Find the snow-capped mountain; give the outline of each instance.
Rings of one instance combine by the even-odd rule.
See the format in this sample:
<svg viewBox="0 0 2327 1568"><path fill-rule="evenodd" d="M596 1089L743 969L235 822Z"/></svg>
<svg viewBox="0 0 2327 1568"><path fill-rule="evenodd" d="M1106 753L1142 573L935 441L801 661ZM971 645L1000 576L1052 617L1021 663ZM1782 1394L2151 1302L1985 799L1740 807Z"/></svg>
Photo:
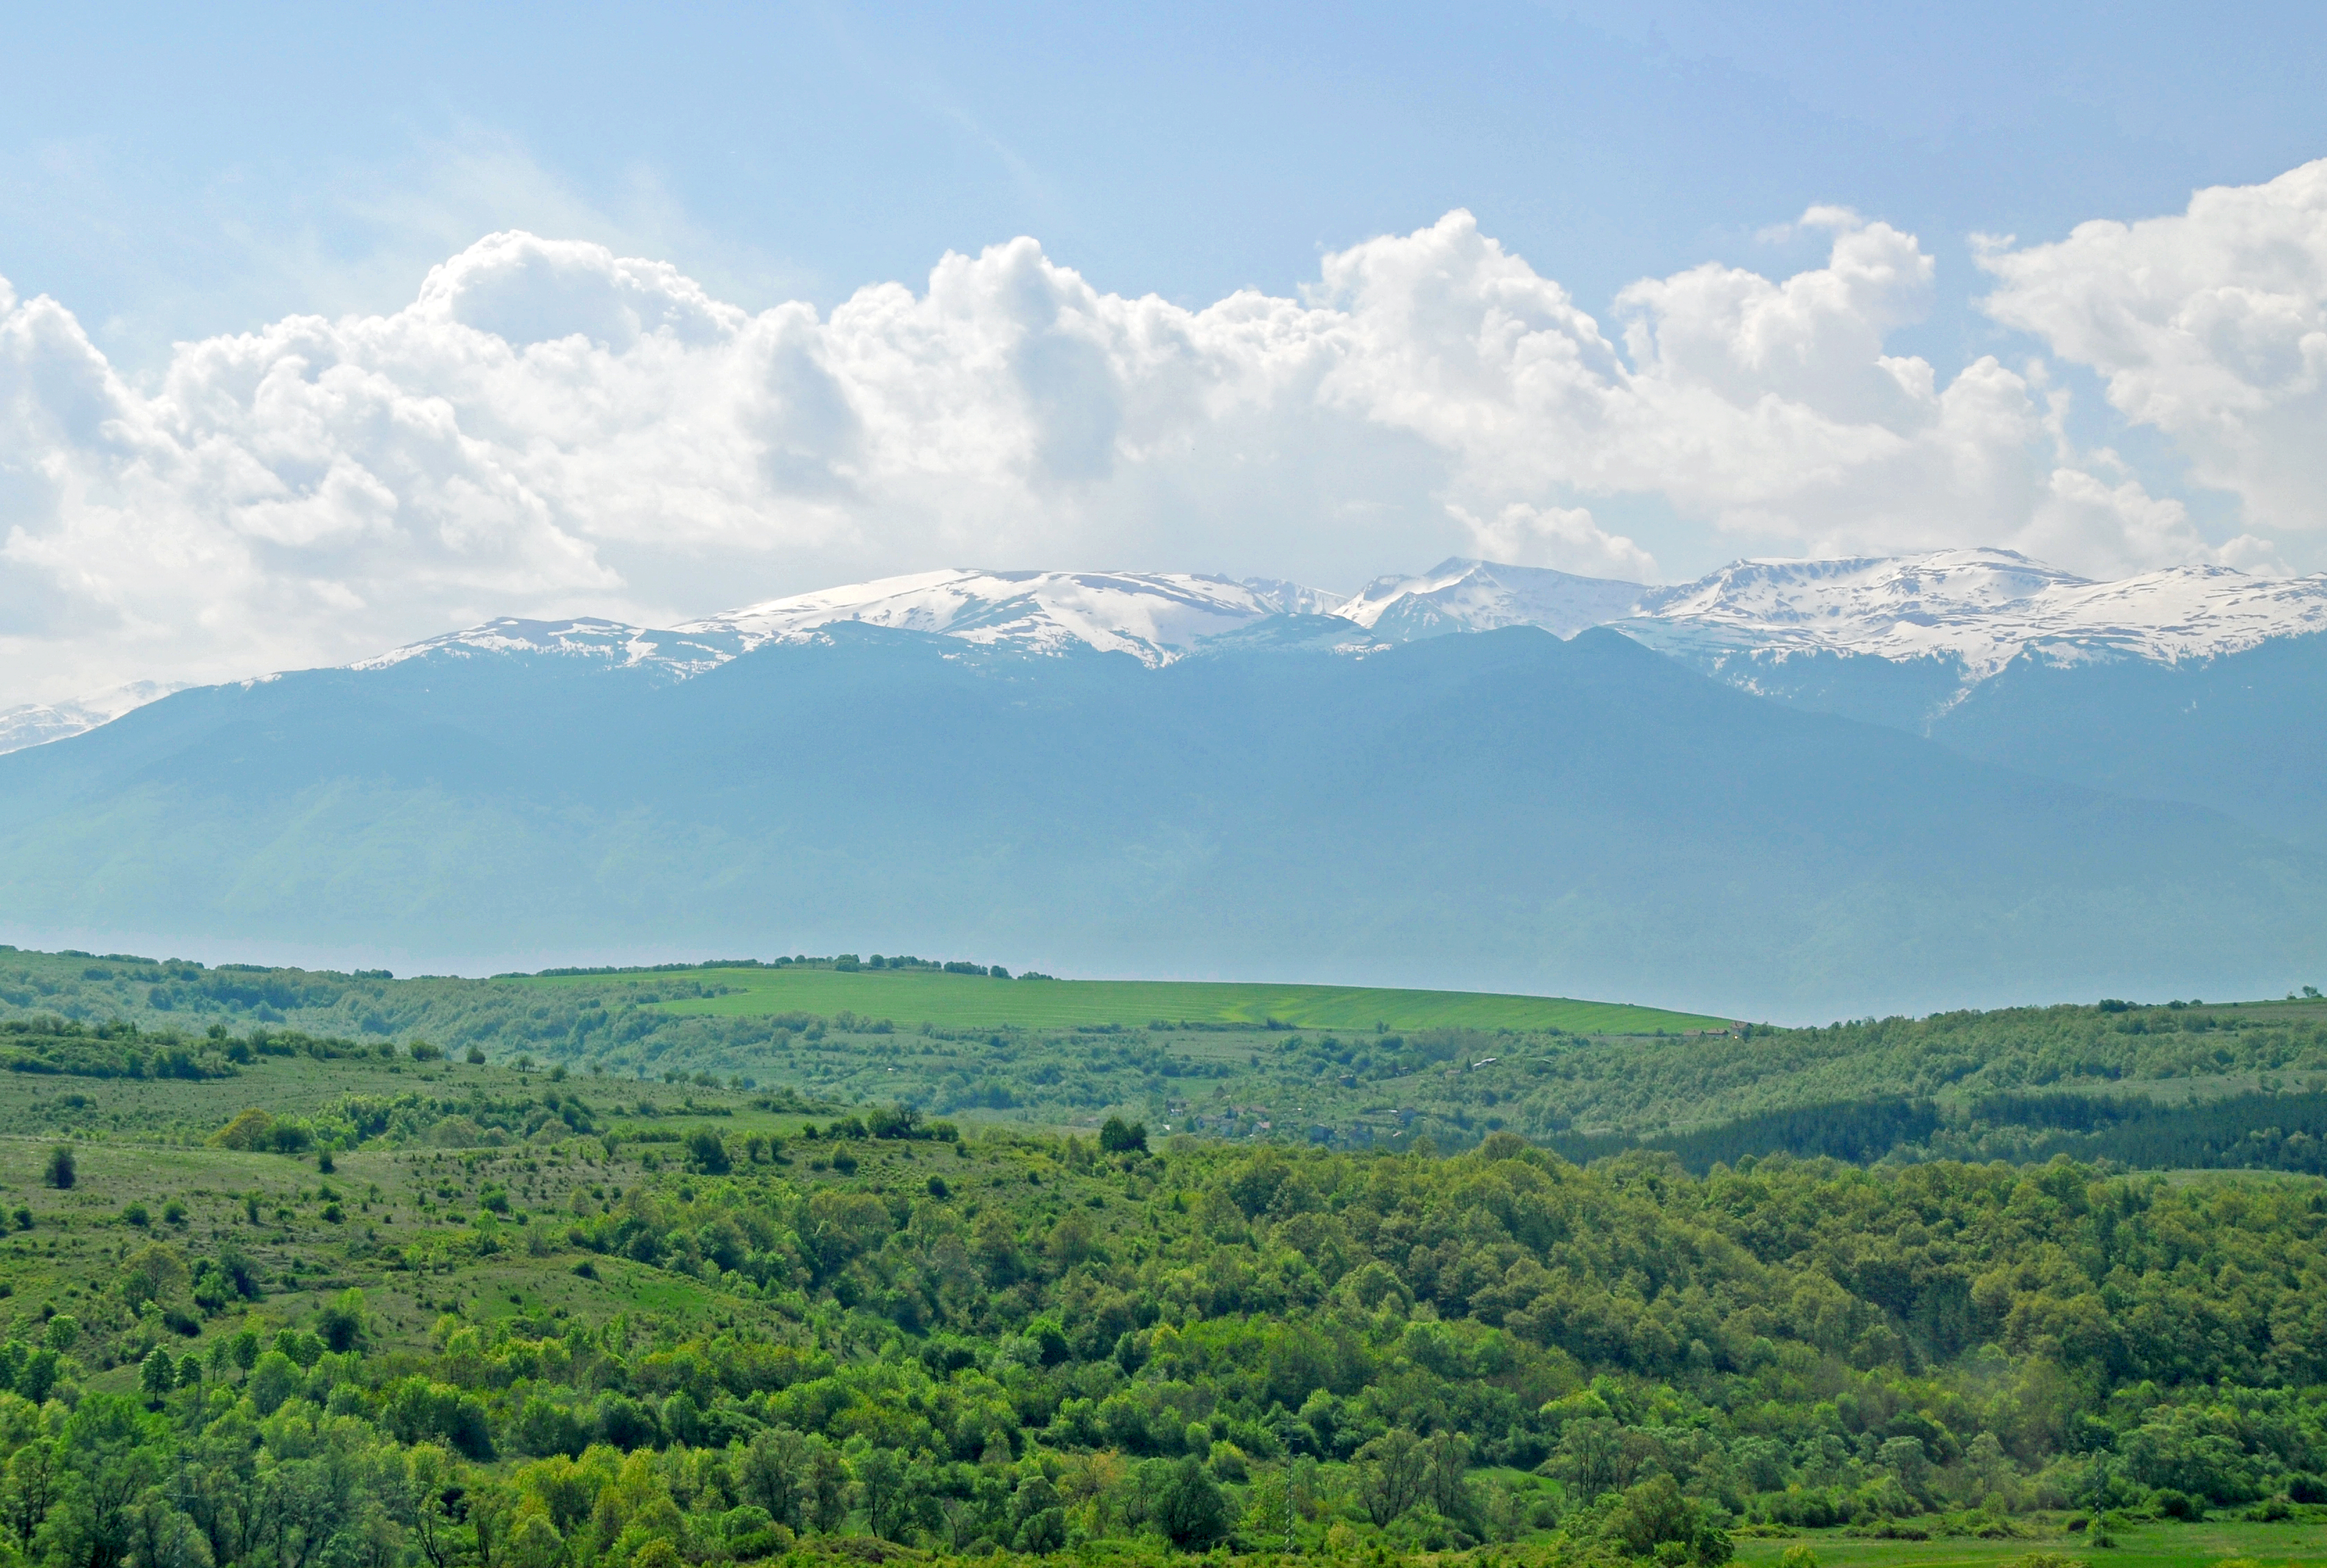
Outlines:
<svg viewBox="0 0 2327 1568"><path fill-rule="evenodd" d="M692 635L677 630L660 630L601 619L585 617L554 621L502 618L398 648L347 667L358 670L381 670L418 658L436 657L469 658L509 655L535 655L596 660L613 666L653 667L678 679L712 669L747 650L738 634L718 631Z"/></svg>
<svg viewBox="0 0 2327 1568"><path fill-rule="evenodd" d="M951 571L900 576L772 601L679 626L678 636L715 640L734 638L743 652L773 640L793 639L836 622L850 621L956 637L971 643L1053 654L1079 645L1103 651L1127 653L1152 668L1188 654L1204 639L1238 630L1271 614L1332 612L1336 597L1289 583L1176 574Z"/></svg>
<svg viewBox="0 0 2327 1568"><path fill-rule="evenodd" d="M183 684L144 681L128 684L90 695L51 703L29 703L0 710L0 754L64 739L97 727L138 707L184 687Z"/></svg>
<svg viewBox="0 0 2327 1568"><path fill-rule="evenodd" d="M2218 566L2182 566L2110 582L2087 580L1997 548L1818 562L1741 560L1690 584L1649 592L1624 630L1666 649L1725 647L1780 658L1800 652L1868 655L1896 662L1939 657L1958 661L1967 682L1991 677L2025 650L2052 664L2124 659L2172 663L2243 651L2270 639L2327 630L2327 575L2265 579Z"/></svg>
<svg viewBox="0 0 2327 1568"><path fill-rule="evenodd" d="M556 621L499 620L398 648L350 667L375 670L418 658L530 654L595 659L617 666L650 667L678 679L696 675L768 644L802 640L834 624L851 622L953 637L977 646L1055 655L1077 647L1128 654L1152 668L1186 656L1205 638L1238 630L1276 615L1332 615L1341 603L1340 596L1285 581L1170 574L944 571L903 575L777 599L660 630L593 618Z"/></svg>
<svg viewBox="0 0 2327 1568"><path fill-rule="evenodd" d="M1633 615L1649 591L1638 583L1579 576L1553 570L1511 565L1459 557L1448 559L1420 576L1383 576L1329 611L1370 630L1386 640L1405 641L1425 637L1519 625L1536 625L1565 639L1586 628Z"/></svg>
<svg viewBox="0 0 2327 1568"><path fill-rule="evenodd" d="M1155 668L1279 616L1339 617L1362 632L1344 641L1306 634L1303 646L1351 652L1447 634L1530 624L1565 638L1603 624L1734 686L1798 702L1805 671L1835 663L1913 672L1911 693L1895 682L1879 705L1854 714L1920 729L2025 654L2049 667L2131 662L2177 667L2327 630L2327 575L2266 579L2216 566L2174 567L2108 583L2088 580L1998 548L1819 561L1740 560L1691 583L1659 587L1459 557L1415 576L1382 576L1350 598L1288 582L1184 574L933 570L781 598L659 630L599 619L498 620L396 649L350 667L378 670L419 658L528 655L576 658L685 679L771 643L800 640L844 621L935 634L995 649L1051 656L1079 648L1123 654ZM0 753L79 733L177 688L143 682L85 699L0 711Z"/></svg>

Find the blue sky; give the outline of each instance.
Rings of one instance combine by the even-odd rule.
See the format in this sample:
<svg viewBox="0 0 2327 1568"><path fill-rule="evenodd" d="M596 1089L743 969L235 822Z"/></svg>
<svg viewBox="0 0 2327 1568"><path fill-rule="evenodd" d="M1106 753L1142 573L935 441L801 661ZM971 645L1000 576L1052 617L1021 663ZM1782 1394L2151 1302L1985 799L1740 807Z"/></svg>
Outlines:
<svg viewBox="0 0 2327 1568"><path fill-rule="evenodd" d="M209 678L349 657L502 612L667 619L861 577L951 565L1199 570L1294 577L1338 591L1461 553L1638 580L1684 581L1735 556L2012 546L2097 577L2196 563L2276 572L2327 568L2327 25L2316 6L1587 4L1521 6L16 7L0 121L0 646L15 695L62 695L127 678Z"/></svg>
<svg viewBox="0 0 2327 1568"><path fill-rule="evenodd" d="M417 6L19 7L10 25L11 91L0 99L0 275L70 304L117 360L151 364L170 339L250 328L294 310L394 309L448 251L494 228L528 226L656 253L747 305L800 296L828 305L867 281L921 279L937 256L1029 233L1104 289L1200 305L1241 285L1283 294L1313 275L1319 252L1423 225L1458 206L1598 313L1622 284L1714 258L1763 268L1793 260L1755 237L1818 201L1846 204L1917 233L1940 262L1938 309L1912 349L1951 365L1998 336L1959 307L1980 286L1963 246L1973 230L2054 238L2084 219L2173 211L2200 185L2255 183L2327 151L2327 26L2316 6L1708 5L1643 4L1423 6Z"/></svg>

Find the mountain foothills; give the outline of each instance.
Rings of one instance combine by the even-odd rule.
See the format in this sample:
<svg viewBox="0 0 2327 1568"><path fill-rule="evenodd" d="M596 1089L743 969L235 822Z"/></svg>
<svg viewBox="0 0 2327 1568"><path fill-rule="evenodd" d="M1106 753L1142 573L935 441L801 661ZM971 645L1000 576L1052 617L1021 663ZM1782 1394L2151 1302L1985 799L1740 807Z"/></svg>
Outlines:
<svg viewBox="0 0 2327 1568"><path fill-rule="evenodd" d="M340 668L174 694L80 735L0 756L0 891L14 933L72 933L90 947L307 953L334 963L431 968L843 946L876 931L920 949L1012 951L1057 971L1322 978L1646 998L1735 1015L1819 1015L2087 994L2274 994L2327 958L2327 873L2309 804L2318 737L2321 584L2191 571L2096 585L1986 551L1911 561L1743 565L1686 589L1655 590L1462 561L1338 602L1285 583L1120 574L934 573L775 602L661 631L599 621L491 623Z"/></svg>
<svg viewBox="0 0 2327 1568"><path fill-rule="evenodd" d="M2122 1143L2106 1162L1967 1163L1922 1146L1867 1168L1828 1158L1632 1147L1579 1166L1481 1118L1603 1106L1630 1050L1681 1108L1688 1057L1646 1036L1248 1028L1231 1060L1192 1019L1113 1033L706 1010L898 979L958 1018L1040 1011L1047 983L885 958L444 981L0 953L0 1555L42 1568L627 1568L1050 1557L1137 1564L1206 1553L1359 1565L1420 1555L1450 1565L2060 1563L2099 1548L2135 1562L2317 1559L2327 1487L2327 1191L2315 1175L2138 1172ZM1799 1106L1823 1072L2126 1122L2144 1092L2160 1111L2274 1099L2280 1163L2298 1170L2327 1050L2318 1002L2262 1005L2103 1006L1688 1038L1713 1077ZM1453 1154L1425 1134L1360 1143L1207 1119L1207 1136L1162 1130L1209 1081L1276 1097L1336 1069L1397 1098L1424 1092ZM929 1103L963 1059L990 1057L995 1081L1127 1050L1158 1086L1143 1118L1063 1102L934 1119L910 1103L844 1104L824 1088L840 1066ZM1517 1079L1468 1053L1481 1042L1530 1064ZM1932 1116L1920 1098L1859 1125Z"/></svg>

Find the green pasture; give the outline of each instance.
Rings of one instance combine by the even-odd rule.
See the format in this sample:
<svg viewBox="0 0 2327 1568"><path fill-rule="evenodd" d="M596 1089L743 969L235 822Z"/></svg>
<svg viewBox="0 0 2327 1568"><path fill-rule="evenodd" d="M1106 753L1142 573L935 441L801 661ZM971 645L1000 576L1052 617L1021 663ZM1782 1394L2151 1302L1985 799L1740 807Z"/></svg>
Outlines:
<svg viewBox="0 0 2327 1568"><path fill-rule="evenodd" d="M1521 995L1327 985L1119 980L1005 980L925 970L841 970L804 966L690 970L689 978L730 988L725 995L667 1001L661 1010L675 1015L750 1016L794 1012L829 1016L843 1011L903 1022L957 1027L1065 1028L1079 1025L1140 1025L1154 1021L1260 1026L1271 1021L1303 1028L1407 1031L1443 1027L1565 1031L1573 1033L1646 1035L1726 1030L1727 1020L1629 1004ZM583 978L560 976L531 984L583 984Z"/></svg>

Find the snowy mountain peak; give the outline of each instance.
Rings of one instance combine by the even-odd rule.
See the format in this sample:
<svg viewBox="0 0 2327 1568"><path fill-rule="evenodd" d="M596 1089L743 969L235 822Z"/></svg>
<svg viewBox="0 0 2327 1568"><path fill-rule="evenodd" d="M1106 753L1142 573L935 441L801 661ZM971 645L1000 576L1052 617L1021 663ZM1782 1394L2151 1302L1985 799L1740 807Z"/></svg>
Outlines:
<svg viewBox="0 0 2327 1568"><path fill-rule="evenodd" d="M584 617L551 621L502 618L399 648L348 667L359 670L384 669L418 658L463 658L525 654L597 659L612 666L655 665L679 677L699 673L734 658L740 649L734 639L649 629L596 618Z"/></svg>
<svg viewBox="0 0 2327 1568"><path fill-rule="evenodd" d="M2171 662L2240 651L2274 639L2327 631L2327 575L2263 579L2216 565L2168 568L2108 583L2088 580L2002 549L1960 549L1903 556L1737 561L1694 583L1661 588L1456 556L1416 575L1380 577L1349 599L1286 581L1184 574L946 570L896 576L774 600L662 630L593 618L494 621L393 649L350 667L378 671L415 659L525 656L586 659L685 680L771 642L803 640L846 621L946 636L984 647L1047 656L1084 649L1126 654L1154 668L1192 654L1211 638L1217 649L1294 647L1350 653L1451 633L1531 624L1564 638L1605 624L1721 677L1763 690L1762 674L1801 654L1953 660L1958 695L2025 654L2059 665L2129 659ZM89 698L0 710L0 753L79 733L177 688L143 682ZM1343 640L1278 616L1337 617L1360 630Z"/></svg>
<svg viewBox="0 0 2327 1568"><path fill-rule="evenodd" d="M2112 582L2096 582L2043 565L2007 550L1982 549L1832 561L1741 561L1690 584L1652 592L1623 629L1654 646L1705 653L1722 647L1777 659L1810 652L1869 655L1894 660L1935 657L1957 658L1973 682L1992 676L2026 650L2059 663L2123 658L2168 662L2240 651L2270 639L2327 630L2327 576L2262 579L2217 565L2174 567Z"/></svg>
<svg viewBox="0 0 2327 1568"><path fill-rule="evenodd" d="M1248 583L1199 574L950 570L899 576L768 602L676 628L683 637L735 638L745 649L771 640L790 639L841 621L953 636L976 644L1012 647L1036 653L1060 653L1076 646L1128 654L1154 667L1187 654L1202 639L1238 629L1267 615L1314 611L1335 603L1334 597L1287 583L1262 579Z"/></svg>
<svg viewBox="0 0 2327 1568"><path fill-rule="evenodd" d="M1654 591L1643 604L1646 611L1664 617L1739 621L1762 625L1887 618L1907 620L2000 611L2060 588L2087 585L2087 581L2004 549L1963 549L1905 556L1804 560L1746 559L1731 564L1693 583Z"/></svg>
<svg viewBox="0 0 2327 1568"><path fill-rule="evenodd" d="M1647 590L1637 583L1578 576L1556 571L1455 557L1417 576L1386 576L1376 580L1334 611L1385 638L1406 640L1458 631L1491 630L1512 625L1534 625L1563 637L1632 614Z"/></svg>
<svg viewBox="0 0 2327 1568"><path fill-rule="evenodd" d="M47 703L28 703L0 710L0 755L60 740L101 726L128 712L183 687L184 683L137 681L89 695Z"/></svg>

